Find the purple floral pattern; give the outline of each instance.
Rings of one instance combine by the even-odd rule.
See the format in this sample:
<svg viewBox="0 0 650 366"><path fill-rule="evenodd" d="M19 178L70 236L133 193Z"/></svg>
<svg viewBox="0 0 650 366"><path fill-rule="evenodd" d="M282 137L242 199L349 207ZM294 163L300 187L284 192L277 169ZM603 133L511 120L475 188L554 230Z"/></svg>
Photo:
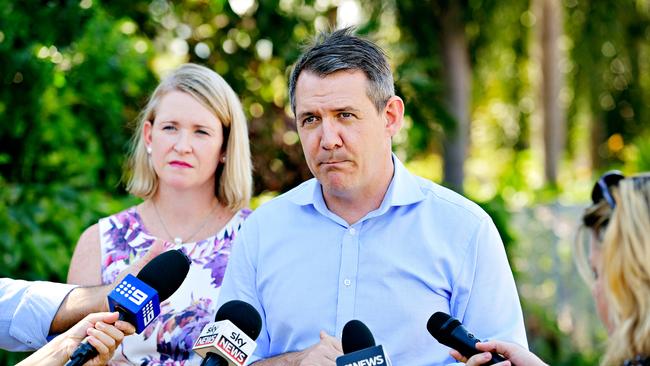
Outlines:
<svg viewBox="0 0 650 366"><path fill-rule="evenodd" d="M161 315L141 334L127 337L109 364L114 365L171 365L180 366L200 364L201 359L192 352L192 345L204 326L213 320L216 313L215 305L226 267L233 241L242 224L251 212L246 208L236 213L230 221L214 236L198 242L182 244L180 248L192 261L188 276L179 290L167 300L161 303ZM105 284L112 283L120 273L132 262L143 256L156 238L147 231L134 206L126 210L99 221L102 258L102 279Z"/></svg>

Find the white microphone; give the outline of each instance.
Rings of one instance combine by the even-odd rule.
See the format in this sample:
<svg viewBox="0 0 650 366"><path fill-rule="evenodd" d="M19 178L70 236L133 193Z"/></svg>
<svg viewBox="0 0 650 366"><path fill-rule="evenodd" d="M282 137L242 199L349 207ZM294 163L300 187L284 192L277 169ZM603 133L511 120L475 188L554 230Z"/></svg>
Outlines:
<svg viewBox="0 0 650 366"><path fill-rule="evenodd" d="M202 366L245 366L256 347L256 341L261 329L261 319L259 313L249 304L238 300L234 300L224 304L217 312L214 322L206 325L197 339L193 347L194 352L203 358Z"/></svg>

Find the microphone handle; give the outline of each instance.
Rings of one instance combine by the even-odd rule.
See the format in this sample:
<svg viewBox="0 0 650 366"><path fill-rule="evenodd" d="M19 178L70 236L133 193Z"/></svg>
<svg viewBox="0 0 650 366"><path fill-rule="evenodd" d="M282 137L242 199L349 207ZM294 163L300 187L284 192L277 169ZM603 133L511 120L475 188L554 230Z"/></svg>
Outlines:
<svg viewBox="0 0 650 366"><path fill-rule="evenodd" d="M453 342L447 346L454 348L464 356L468 358L482 352L475 348L476 343L481 341L473 336L475 335L469 333L461 324L451 332ZM508 360L495 352L491 352L492 356L491 360L483 364L486 365L491 365Z"/></svg>
<svg viewBox="0 0 650 366"><path fill-rule="evenodd" d="M92 345L85 341L83 341L75 350L71 356L69 360L64 366L81 366L91 359L98 355L98 352Z"/></svg>
<svg viewBox="0 0 650 366"><path fill-rule="evenodd" d="M90 344L84 339L75 350L70 357L69 361L64 366L81 366L85 364L85 363L98 355L98 351ZM118 309L119 315L118 320L125 320L125 313Z"/></svg>
<svg viewBox="0 0 650 366"><path fill-rule="evenodd" d="M225 359L221 356L217 354L212 352L208 352L206 356L203 360L200 366L228 366L228 363L226 359Z"/></svg>

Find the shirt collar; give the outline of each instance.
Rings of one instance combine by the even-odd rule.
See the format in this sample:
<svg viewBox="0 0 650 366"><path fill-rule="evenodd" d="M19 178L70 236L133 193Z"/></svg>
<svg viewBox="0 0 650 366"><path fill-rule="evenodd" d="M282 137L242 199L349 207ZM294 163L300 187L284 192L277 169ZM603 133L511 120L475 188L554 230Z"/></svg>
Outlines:
<svg viewBox="0 0 650 366"><path fill-rule="evenodd" d="M390 184L382 202L379 208L367 214L364 218L374 217L384 214L391 207L409 205L424 200L425 196L416 177L408 171L393 152L392 159L394 166L394 173ZM288 198L292 202L298 205L313 205L318 211L327 216L333 215L327 208L322 193L322 187L320 183L316 178L312 178L296 188Z"/></svg>

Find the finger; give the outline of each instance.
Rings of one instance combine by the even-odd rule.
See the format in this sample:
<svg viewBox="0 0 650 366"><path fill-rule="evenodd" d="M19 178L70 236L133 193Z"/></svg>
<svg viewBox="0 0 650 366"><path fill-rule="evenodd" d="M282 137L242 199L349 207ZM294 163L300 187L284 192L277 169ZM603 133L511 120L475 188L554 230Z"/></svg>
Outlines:
<svg viewBox="0 0 650 366"><path fill-rule="evenodd" d="M343 353L342 346L342 342L339 340L334 338L333 341L333 345L336 350L339 353L337 354L341 354Z"/></svg>
<svg viewBox="0 0 650 366"><path fill-rule="evenodd" d="M467 360L467 358L465 357L457 351L452 349L449 353L453 358L460 362L465 363Z"/></svg>
<svg viewBox="0 0 650 366"><path fill-rule="evenodd" d="M518 344L511 343L500 341L495 341L486 342L492 346L491 350L502 355L506 358L510 358L517 350L521 348Z"/></svg>
<svg viewBox="0 0 650 366"><path fill-rule="evenodd" d="M97 351L99 355L108 354L110 351L108 347L103 343L99 340L93 336L90 336L86 338L89 344L91 344Z"/></svg>
<svg viewBox="0 0 650 366"><path fill-rule="evenodd" d="M330 337L329 336L324 330L321 330L319 334L320 338L321 341L328 338L326 337Z"/></svg>
<svg viewBox="0 0 650 366"><path fill-rule="evenodd" d="M87 332L88 335L94 337L107 347L108 350L113 350L117 347L116 343L115 339L114 339L107 334L101 331L94 328L89 328Z"/></svg>
<svg viewBox="0 0 650 366"><path fill-rule="evenodd" d="M111 323L116 321L119 315L119 314L115 313L103 312L99 312L97 313L92 313L87 315L80 323L83 322L87 322L91 325L89 326L94 326L94 324L100 321L106 321L108 318L108 322L112 322ZM110 319L114 320L110 321Z"/></svg>
<svg viewBox="0 0 650 366"><path fill-rule="evenodd" d="M471 366L482 365L488 362L492 359L492 354L488 352L482 352L471 357L466 361L466 365Z"/></svg>
<svg viewBox="0 0 650 366"><path fill-rule="evenodd" d="M115 340L117 344L121 343L124 337L124 333L122 333L119 329L112 325L108 325L108 324L101 322L99 322L95 324L95 328L109 336Z"/></svg>
<svg viewBox="0 0 650 366"><path fill-rule="evenodd" d="M119 313L117 312L113 312L109 313L102 313L105 314L102 318L101 321L107 324L112 324L116 322L119 318Z"/></svg>
<svg viewBox="0 0 650 366"><path fill-rule="evenodd" d="M134 334L136 329L133 325L125 321L123 321L119 320L115 322L114 326L118 329L126 336L128 336Z"/></svg>

